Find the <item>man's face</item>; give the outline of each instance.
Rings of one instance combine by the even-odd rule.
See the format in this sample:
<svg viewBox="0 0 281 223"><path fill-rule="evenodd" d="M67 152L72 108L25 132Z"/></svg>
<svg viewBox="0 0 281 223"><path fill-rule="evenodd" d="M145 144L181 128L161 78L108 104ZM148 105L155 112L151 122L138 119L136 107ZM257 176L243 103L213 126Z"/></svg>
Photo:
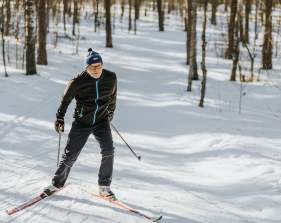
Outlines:
<svg viewBox="0 0 281 223"><path fill-rule="evenodd" d="M98 78L100 77L102 73L103 67L101 63L95 63L97 64L92 64L87 67L87 71L90 75L95 77Z"/></svg>

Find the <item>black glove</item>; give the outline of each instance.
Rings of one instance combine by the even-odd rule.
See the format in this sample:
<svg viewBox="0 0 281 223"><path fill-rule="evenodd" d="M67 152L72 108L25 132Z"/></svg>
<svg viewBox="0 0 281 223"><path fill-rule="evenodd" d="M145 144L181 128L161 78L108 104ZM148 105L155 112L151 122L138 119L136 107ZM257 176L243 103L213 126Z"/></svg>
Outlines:
<svg viewBox="0 0 281 223"><path fill-rule="evenodd" d="M55 128L56 132L60 133L58 132L64 132L64 119L62 118L57 118L57 120L55 122Z"/></svg>

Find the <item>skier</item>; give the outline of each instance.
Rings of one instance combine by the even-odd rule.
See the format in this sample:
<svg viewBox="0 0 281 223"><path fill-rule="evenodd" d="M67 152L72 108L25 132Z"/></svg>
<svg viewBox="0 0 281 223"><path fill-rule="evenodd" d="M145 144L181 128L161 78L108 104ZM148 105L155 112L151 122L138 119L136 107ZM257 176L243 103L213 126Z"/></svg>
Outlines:
<svg viewBox="0 0 281 223"><path fill-rule="evenodd" d="M58 132L64 132L64 117L68 107L74 97L76 100L76 106L74 114L74 120L68 138L67 144L59 166L52 180L52 184L45 188L43 192L45 195L49 196L55 192L60 188L64 186L72 166L78 157L90 134L93 134L100 145L102 157L98 176L99 192L101 196L116 200L116 198L110 187L112 179L113 166L114 150L110 126L116 106L117 84L116 74L103 68L103 63L101 55L91 49L88 50L89 54L86 58L86 67L84 71L68 83L61 102L56 114L55 129Z"/></svg>

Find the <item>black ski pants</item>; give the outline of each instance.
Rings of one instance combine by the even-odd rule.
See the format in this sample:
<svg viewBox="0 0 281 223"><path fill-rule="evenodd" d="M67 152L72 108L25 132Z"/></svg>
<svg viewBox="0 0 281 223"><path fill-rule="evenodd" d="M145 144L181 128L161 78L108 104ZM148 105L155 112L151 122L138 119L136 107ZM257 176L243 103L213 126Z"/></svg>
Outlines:
<svg viewBox="0 0 281 223"><path fill-rule="evenodd" d="M111 184L113 168L114 150L112 137L109 119L104 120L95 124L91 127L85 127L80 124L76 121L73 122L68 138L67 144L59 166L52 180L52 184L58 188L63 187L65 183L69 174L71 168L75 162L84 146L90 134L93 134L100 145L102 158L99 171L98 178L98 184L104 186L108 186Z"/></svg>

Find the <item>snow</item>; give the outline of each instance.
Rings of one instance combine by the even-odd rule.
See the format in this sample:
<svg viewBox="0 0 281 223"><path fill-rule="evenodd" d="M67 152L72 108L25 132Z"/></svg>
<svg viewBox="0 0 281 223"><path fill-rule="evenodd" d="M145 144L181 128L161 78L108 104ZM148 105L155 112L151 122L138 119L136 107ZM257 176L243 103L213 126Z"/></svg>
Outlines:
<svg viewBox="0 0 281 223"><path fill-rule="evenodd" d="M84 20L80 29L85 40L80 40L79 55L73 55L72 41L59 39L58 46L55 50L50 40L48 46L49 66L37 66L39 75L25 77L22 70L16 69L13 63L8 66L9 78L0 77L0 97L1 101L0 118L0 222L80 223L97 222L144 223L148 221L90 196L84 190L97 191L97 174L100 162L99 148L93 137L88 140L68 179L69 185L55 196L12 216L7 216L5 210L21 203L36 195L49 184L56 167L58 137L53 128L55 113L67 81L84 69L84 60L88 47L92 47L101 52L106 68L116 71L118 78L118 106L113 123L128 142L143 158L140 162L135 159L115 132L113 134L116 151L112 188L118 198L127 204L151 216L164 215L163 222L172 223L247 223L276 223L281 221L281 171L280 167L281 157L281 114L280 57L274 59L274 70L262 73L260 82L243 84L245 95L242 102L242 114L238 113L240 83L228 82L232 62L217 57L212 46L208 46L207 58L208 80L205 107L199 109L200 82L193 82L193 91L188 93L186 89L188 69L185 65L185 33L171 23L167 31L163 33L157 32L157 25L152 25L145 19L139 23L140 30L136 36L121 30L117 27L113 36L114 49L104 49L104 33L94 33L92 25ZM66 129L62 139L62 151L66 141L72 119L74 103L71 103L66 118ZM199 68L201 58L199 52L198 59ZM200 31L196 38L200 39ZM211 25L210 30L215 32Z"/></svg>

